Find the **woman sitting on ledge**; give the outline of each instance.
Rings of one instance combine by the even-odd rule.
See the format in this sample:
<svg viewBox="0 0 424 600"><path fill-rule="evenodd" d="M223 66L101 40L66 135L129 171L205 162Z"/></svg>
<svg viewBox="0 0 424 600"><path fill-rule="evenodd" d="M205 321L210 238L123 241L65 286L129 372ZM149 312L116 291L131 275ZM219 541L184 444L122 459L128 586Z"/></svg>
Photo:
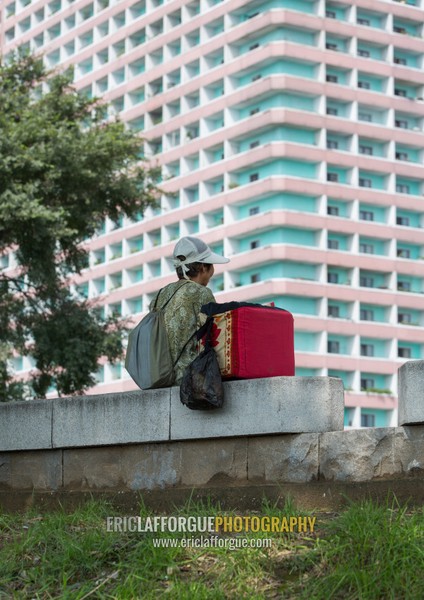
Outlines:
<svg viewBox="0 0 424 600"><path fill-rule="evenodd" d="M214 273L214 264L221 264L228 263L229 259L215 253L200 239L188 236L180 239L175 246L173 255L178 281L170 284L161 289L150 304L150 309L163 307L166 303L164 310L165 325L168 335L171 354L173 362L177 361L175 367L175 385L180 385L185 369L197 356L197 341L194 334L200 326L205 322L206 316L200 313L200 308L205 304L216 301L210 289L206 287Z"/></svg>

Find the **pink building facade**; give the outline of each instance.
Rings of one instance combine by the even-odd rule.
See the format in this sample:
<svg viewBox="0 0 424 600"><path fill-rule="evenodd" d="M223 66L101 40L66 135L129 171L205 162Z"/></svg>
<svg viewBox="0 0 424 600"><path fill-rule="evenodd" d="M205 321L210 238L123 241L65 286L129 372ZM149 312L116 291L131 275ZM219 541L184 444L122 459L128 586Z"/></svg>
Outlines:
<svg viewBox="0 0 424 600"><path fill-rule="evenodd" d="M75 86L84 94L104 97L116 113L144 138L144 156L163 169L161 209L148 211L140 221L123 220L118 227L109 222L90 244L90 265L75 286L80 293L99 300L105 311L139 319L157 290L175 278L171 258L174 241L186 234L198 235L216 250L232 258L229 264L218 267L211 286L218 301L239 300L273 302L295 314L296 374L341 376L346 389L345 427L386 426L397 424L397 369L406 360L424 358L424 70L424 11L420 1L354 0L349 2L316 0L223 1L209 0L4 0L1 10L1 47L4 58L19 45L44 54L48 67L75 66ZM95 393L135 389L122 365L100 365ZM15 364L18 372L32 368L27 358ZM13 268L13 255L2 259L2 268Z"/></svg>

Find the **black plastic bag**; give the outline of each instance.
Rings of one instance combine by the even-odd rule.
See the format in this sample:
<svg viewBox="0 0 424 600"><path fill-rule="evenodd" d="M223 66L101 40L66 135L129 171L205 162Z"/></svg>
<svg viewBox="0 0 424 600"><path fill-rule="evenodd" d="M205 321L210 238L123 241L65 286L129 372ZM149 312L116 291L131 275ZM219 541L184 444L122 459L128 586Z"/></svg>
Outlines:
<svg viewBox="0 0 424 600"><path fill-rule="evenodd" d="M199 354L187 368L184 374L180 388L180 401L189 408L195 410L207 410L222 407L224 399L224 392L219 365L215 351L208 343L204 350Z"/></svg>

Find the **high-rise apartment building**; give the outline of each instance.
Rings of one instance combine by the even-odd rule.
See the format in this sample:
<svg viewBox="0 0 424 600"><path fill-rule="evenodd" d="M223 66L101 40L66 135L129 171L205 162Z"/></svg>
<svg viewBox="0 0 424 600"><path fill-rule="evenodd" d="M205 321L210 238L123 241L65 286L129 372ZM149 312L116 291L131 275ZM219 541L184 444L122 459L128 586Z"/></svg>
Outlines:
<svg viewBox="0 0 424 600"><path fill-rule="evenodd" d="M387 0L250 0L3 0L1 22L1 46L4 57L19 45L44 54L48 67L75 66L75 84L82 93L105 98L117 114L144 137L144 156L163 167L161 210L150 210L137 222L124 220L118 228L109 222L90 244L90 266L79 282L80 292L102 301L106 311L139 318L158 289L175 278L171 258L174 242L182 235L197 234L215 249L231 258L230 264L218 267L211 287L220 301L243 300L274 303L294 313L297 375L339 375L346 385L346 426L396 425L397 368L406 360L423 358L424 338L424 28L422 0L391 1ZM96 390L113 391L135 388L122 367L103 365ZM17 368L26 369L31 365L26 358Z"/></svg>

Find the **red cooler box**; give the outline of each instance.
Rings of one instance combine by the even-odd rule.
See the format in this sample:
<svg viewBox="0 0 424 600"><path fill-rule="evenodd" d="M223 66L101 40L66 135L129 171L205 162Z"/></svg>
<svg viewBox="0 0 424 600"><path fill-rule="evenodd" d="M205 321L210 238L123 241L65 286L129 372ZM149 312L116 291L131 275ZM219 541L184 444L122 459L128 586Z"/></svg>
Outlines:
<svg viewBox="0 0 424 600"><path fill-rule="evenodd" d="M217 354L221 374L224 379L233 378L247 379L280 376L293 376L295 372L294 349L294 336L293 317L290 312L276 308L262 306L254 307L246 306L215 315L212 331L212 344Z"/></svg>

